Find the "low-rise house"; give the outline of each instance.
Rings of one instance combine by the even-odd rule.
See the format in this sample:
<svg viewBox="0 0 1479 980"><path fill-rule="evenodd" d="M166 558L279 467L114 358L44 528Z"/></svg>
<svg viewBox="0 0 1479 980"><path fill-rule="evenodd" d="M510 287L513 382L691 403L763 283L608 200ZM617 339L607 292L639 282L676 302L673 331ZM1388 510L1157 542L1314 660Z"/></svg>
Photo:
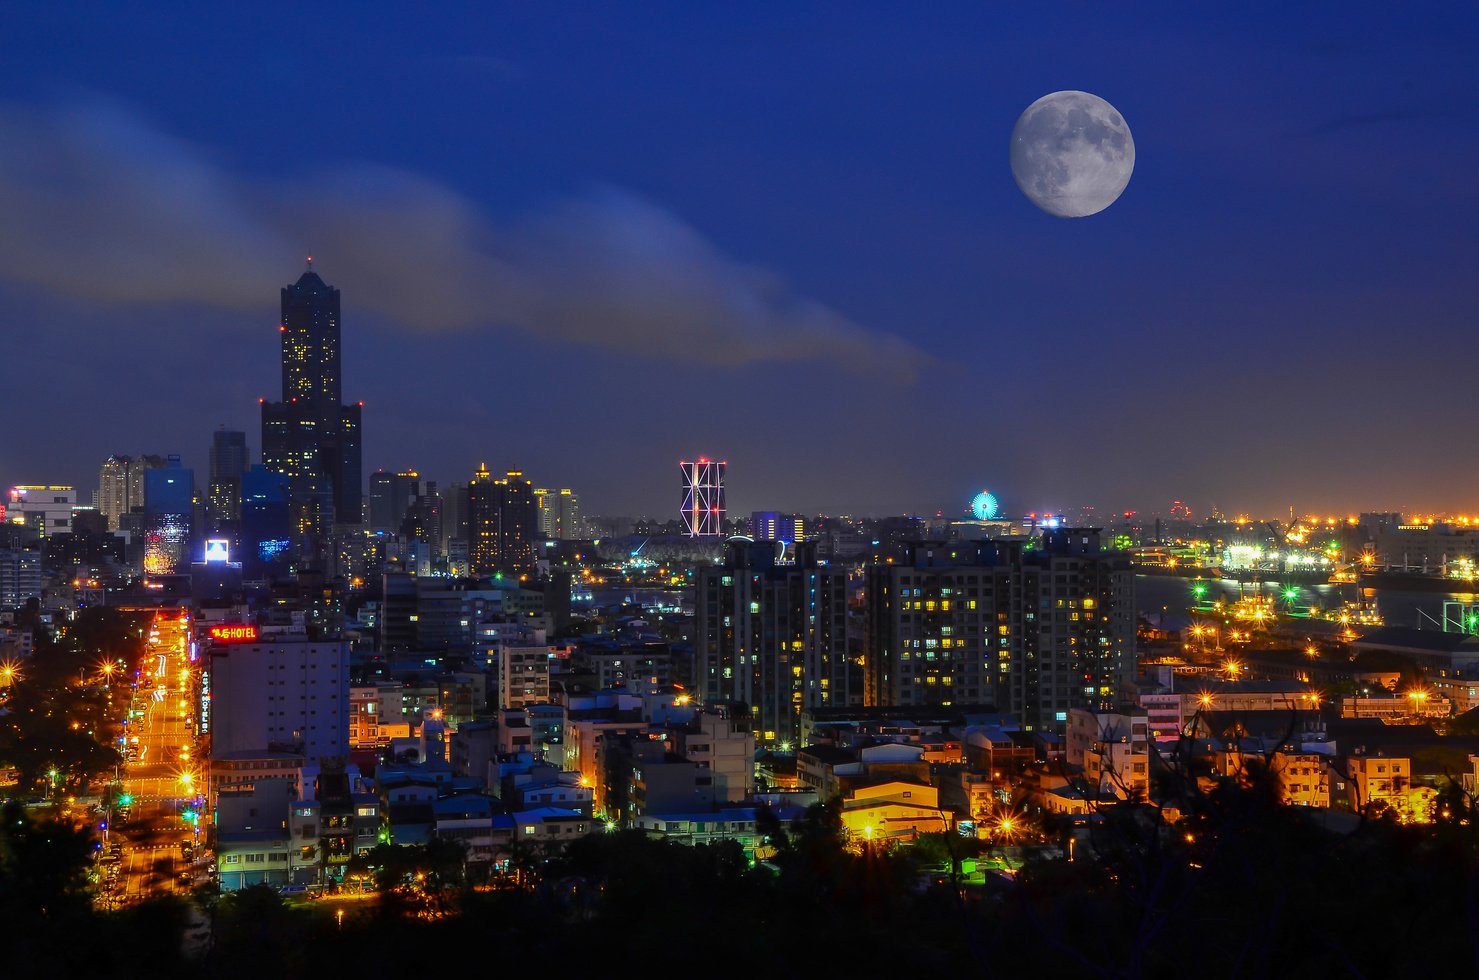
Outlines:
<svg viewBox="0 0 1479 980"><path fill-rule="evenodd" d="M484 881L493 868L497 853L493 820L495 809L494 801L482 794L463 794L434 801L431 805L433 821L433 833L436 838L456 841L464 846L469 880Z"/></svg>
<svg viewBox="0 0 1479 980"><path fill-rule="evenodd" d="M537 847L547 855L557 852L572 840L591 832L595 827L595 820L576 810L552 807L543 807L511 814L514 825L513 846L521 845Z"/></svg>

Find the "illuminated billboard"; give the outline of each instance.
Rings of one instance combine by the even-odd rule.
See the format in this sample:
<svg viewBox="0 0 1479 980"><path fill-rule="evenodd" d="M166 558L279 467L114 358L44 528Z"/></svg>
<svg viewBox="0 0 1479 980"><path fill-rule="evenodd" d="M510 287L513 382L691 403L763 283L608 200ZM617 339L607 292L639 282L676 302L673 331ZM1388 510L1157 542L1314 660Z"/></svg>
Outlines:
<svg viewBox="0 0 1479 980"><path fill-rule="evenodd" d="M255 642L258 638L258 632L256 626L244 625L222 625L211 627L210 632L212 639L218 643L234 643Z"/></svg>
<svg viewBox="0 0 1479 980"><path fill-rule="evenodd" d="M230 563L230 545L228 539L215 538L206 540L204 550L204 563Z"/></svg>

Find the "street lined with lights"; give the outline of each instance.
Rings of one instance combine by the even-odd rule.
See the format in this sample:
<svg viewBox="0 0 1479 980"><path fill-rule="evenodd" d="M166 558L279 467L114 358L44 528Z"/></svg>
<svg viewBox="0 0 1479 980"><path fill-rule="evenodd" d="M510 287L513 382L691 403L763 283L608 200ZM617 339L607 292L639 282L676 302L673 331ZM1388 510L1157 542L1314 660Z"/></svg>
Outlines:
<svg viewBox="0 0 1479 980"><path fill-rule="evenodd" d="M164 611L156 614L147 639L146 650L134 683L134 697L122 726L119 746L126 754L116 803L127 819L115 819L112 838L123 843L119 856L122 870L112 899L125 903L160 894L189 889L195 879L182 852L183 845L194 847L200 840L201 781L193 765L194 720L192 702L195 671L191 663L193 624L188 614Z"/></svg>

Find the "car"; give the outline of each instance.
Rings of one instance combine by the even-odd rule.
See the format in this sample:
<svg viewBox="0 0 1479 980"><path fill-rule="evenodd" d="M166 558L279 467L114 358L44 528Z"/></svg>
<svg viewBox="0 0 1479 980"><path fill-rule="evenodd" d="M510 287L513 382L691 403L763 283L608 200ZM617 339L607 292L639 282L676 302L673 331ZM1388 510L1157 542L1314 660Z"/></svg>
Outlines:
<svg viewBox="0 0 1479 980"><path fill-rule="evenodd" d="M305 885L283 885L278 890L279 894L285 897L300 896L307 894L309 888Z"/></svg>

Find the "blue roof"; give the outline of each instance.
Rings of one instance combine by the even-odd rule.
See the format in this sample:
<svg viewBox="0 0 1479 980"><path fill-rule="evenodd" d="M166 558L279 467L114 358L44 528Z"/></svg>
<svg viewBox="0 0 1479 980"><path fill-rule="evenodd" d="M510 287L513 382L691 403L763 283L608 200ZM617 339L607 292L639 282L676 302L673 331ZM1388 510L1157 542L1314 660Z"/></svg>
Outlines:
<svg viewBox="0 0 1479 980"><path fill-rule="evenodd" d="M555 807L542 807L521 811L513 815L517 822L525 823L532 822L536 820L582 818L586 816L578 810Z"/></svg>
<svg viewBox="0 0 1479 980"><path fill-rule="evenodd" d="M466 794L437 800L432 803L433 812L441 816L447 816L455 814L466 814L472 816L487 816L491 814L493 808L492 801L489 797L475 794Z"/></svg>

